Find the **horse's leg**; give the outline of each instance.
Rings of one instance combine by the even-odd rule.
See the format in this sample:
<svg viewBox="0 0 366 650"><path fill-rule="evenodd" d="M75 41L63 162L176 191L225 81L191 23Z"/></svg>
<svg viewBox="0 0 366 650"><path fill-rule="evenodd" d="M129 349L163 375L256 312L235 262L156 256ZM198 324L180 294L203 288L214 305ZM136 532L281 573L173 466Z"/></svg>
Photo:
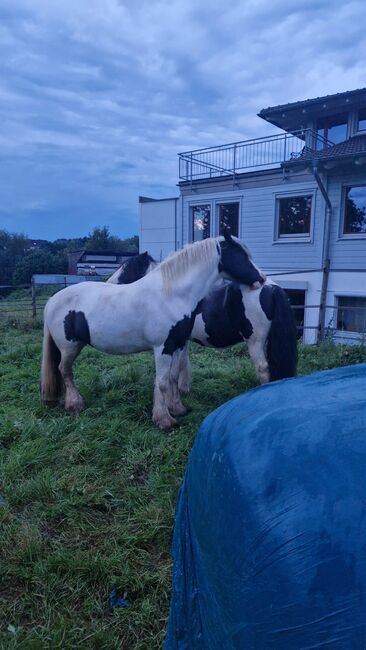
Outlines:
<svg viewBox="0 0 366 650"><path fill-rule="evenodd" d="M73 377L72 368L73 363L80 352L83 346L79 344L72 344L61 350L61 361L59 365L59 369L65 385L65 403L64 405L65 411L71 414L78 414L84 409L84 402L80 394L75 385Z"/></svg>
<svg viewBox="0 0 366 650"><path fill-rule="evenodd" d="M167 406L171 400L171 378L170 378L172 362L172 356L167 354L162 354L164 346L154 348L155 365L156 373L154 391L154 402L152 416L154 424L163 430L168 431L176 424L176 420L172 417Z"/></svg>
<svg viewBox="0 0 366 650"><path fill-rule="evenodd" d="M168 400L168 408L172 416L184 415L187 411L181 400L179 388L180 373L182 366L182 355L184 354L186 347L182 351L178 350L173 354L172 359L170 377L170 394ZM186 360L189 357L185 356Z"/></svg>
<svg viewBox="0 0 366 650"><path fill-rule="evenodd" d="M191 382L191 377L192 373L191 370L191 366L189 358L189 343L187 342L185 346L180 355L179 377L178 382L178 386L179 390L182 395L186 395L190 392Z"/></svg>
<svg viewBox="0 0 366 650"><path fill-rule="evenodd" d="M252 342L250 338L248 341L248 349L249 355L254 365L258 379L262 385L270 381L269 366L265 354L265 338L263 341L257 339Z"/></svg>

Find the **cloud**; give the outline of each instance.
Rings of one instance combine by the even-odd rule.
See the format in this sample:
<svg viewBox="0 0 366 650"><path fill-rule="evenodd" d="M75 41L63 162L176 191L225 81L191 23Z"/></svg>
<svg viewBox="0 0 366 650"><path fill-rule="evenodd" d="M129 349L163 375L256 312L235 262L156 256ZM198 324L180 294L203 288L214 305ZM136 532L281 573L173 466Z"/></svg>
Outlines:
<svg viewBox="0 0 366 650"><path fill-rule="evenodd" d="M362 0L346 3L330 0L273 0L231 0L225 5L206 0L162 0L133 2L129 0L65 0L61 3L44 0L4 0L0 12L0 53L3 69L0 81L1 156L0 182L0 223L12 230L24 230L32 236L49 237L83 235L95 225L108 224L116 235L129 235L137 231L137 195L169 196L177 194L177 152L263 135L274 130L255 115L266 106L365 86L364 65L366 45L363 36L366 8Z"/></svg>

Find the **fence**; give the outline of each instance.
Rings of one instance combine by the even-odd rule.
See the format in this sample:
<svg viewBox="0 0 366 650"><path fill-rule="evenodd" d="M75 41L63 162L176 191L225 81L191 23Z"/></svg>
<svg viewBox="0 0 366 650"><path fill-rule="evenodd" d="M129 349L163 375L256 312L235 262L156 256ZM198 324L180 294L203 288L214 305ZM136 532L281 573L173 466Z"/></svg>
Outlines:
<svg viewBox="0 0 366 650"><path fill-rule="evenodd" d="M309 342L316 342L324 339L331 340L337 343L356 344L366 344L366 307L348 305L344 306L337 304L324 306L326 317L324 331L320 332L318 325L310 325L306 323L312 320L314 323L314 318L309 318L310 313L315 309L316 322L319 314L320 305L292 304L299 339ZM6 285L0 286L0 323L5 317L16 318L22 314L27 317L34 318L42 316L44 307L49 297L58 291L76 282L75 277L80 281L92 281L96 279L92 276L62 276L62 281L49 283L34 282L28 285L10 286ZM99 277L97 281L103 280Z"/></svg>
<svg viewBox="0 0 366 650"><path fill-rule="evenodd" d="M87 281L102 281L105 279L100 276L88 276L66 275L56 274L58 275L37 275L33 276L33 281L29 284L19 285L15 286L11 285L0 285L0 319L5 316L17 315L21 313L32 317L41 316L48 298L58 291L74 284Z"/></svg>

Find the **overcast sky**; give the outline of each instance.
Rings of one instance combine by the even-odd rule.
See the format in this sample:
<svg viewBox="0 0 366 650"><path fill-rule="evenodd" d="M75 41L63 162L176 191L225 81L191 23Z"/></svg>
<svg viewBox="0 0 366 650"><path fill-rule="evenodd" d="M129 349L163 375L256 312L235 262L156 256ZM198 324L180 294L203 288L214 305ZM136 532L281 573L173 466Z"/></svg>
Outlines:
<svg viewBox="0 0 366 650"><path fill-rule="evenodd" d="M362 0L347 2L336 0L230 0L226 2L209 0L2 0L0 7L0 150L0 228L39 238L75 237L87 234L96 225L109 225L112 233L122 237L137 233L137 195L159 198L177 195L178 168L176 152L264 135L276 131L255 115L263 107L366 86L366 3Z"/></svg>

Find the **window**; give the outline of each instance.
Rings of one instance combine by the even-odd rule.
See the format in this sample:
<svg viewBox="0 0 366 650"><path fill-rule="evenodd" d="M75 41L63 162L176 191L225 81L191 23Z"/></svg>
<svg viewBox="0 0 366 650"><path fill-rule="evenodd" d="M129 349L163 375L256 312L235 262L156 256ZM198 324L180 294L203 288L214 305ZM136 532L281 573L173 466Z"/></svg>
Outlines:
<svg viewBox="0 0 366 650"><path fill-rule="evenodd" d="M358 116L358 131L366 131L366 109L363 109L359 111Z"/></svg>
<svg viewBox="0 0 366 650"><path fill-rule="evenodd" d="M337 114L339 115L329 116L319 119L317 123L317 132L325 141L327 143L337 144L345 140L347 136L347 132L348 114ZM323 148L323 142L319 142L318 148Z"/></svg>
<svg viewBox="0 0 366 650"><path fill-rule="evenodd" d="M311 212L312 204L312 195L296 196L277 199L277 238L287 238L310 237Z"/></svg>
<svg viewBox="0 0 366 650"><path fill-rule="evenodd" d="M337 300L337 328L338 330L362 333L366 333L366 297L357 297L339 296Z"/></svg>
<svg viewBox="0 0 366 650"><path fill-rule="evenodd" d="M217 205L218 210L219 230L219 235L223 235L225 230L229 230L232 235L238 237L239 235L239 202L233 203L221 203Z"/></svg>
<svg viewBox="0 0 366 650"><path fill-rule="evenodd" d="M359 234L366 235L366 185L364 186L354 186L345 188L344 219L343 234Z"/></svg>
<svg viewBox="0 0 366 650"><path fill-rule="evenodd" d="M192 241L198 241L210 237L211 208L210 204L191 206L192 222Z"/></svg>

